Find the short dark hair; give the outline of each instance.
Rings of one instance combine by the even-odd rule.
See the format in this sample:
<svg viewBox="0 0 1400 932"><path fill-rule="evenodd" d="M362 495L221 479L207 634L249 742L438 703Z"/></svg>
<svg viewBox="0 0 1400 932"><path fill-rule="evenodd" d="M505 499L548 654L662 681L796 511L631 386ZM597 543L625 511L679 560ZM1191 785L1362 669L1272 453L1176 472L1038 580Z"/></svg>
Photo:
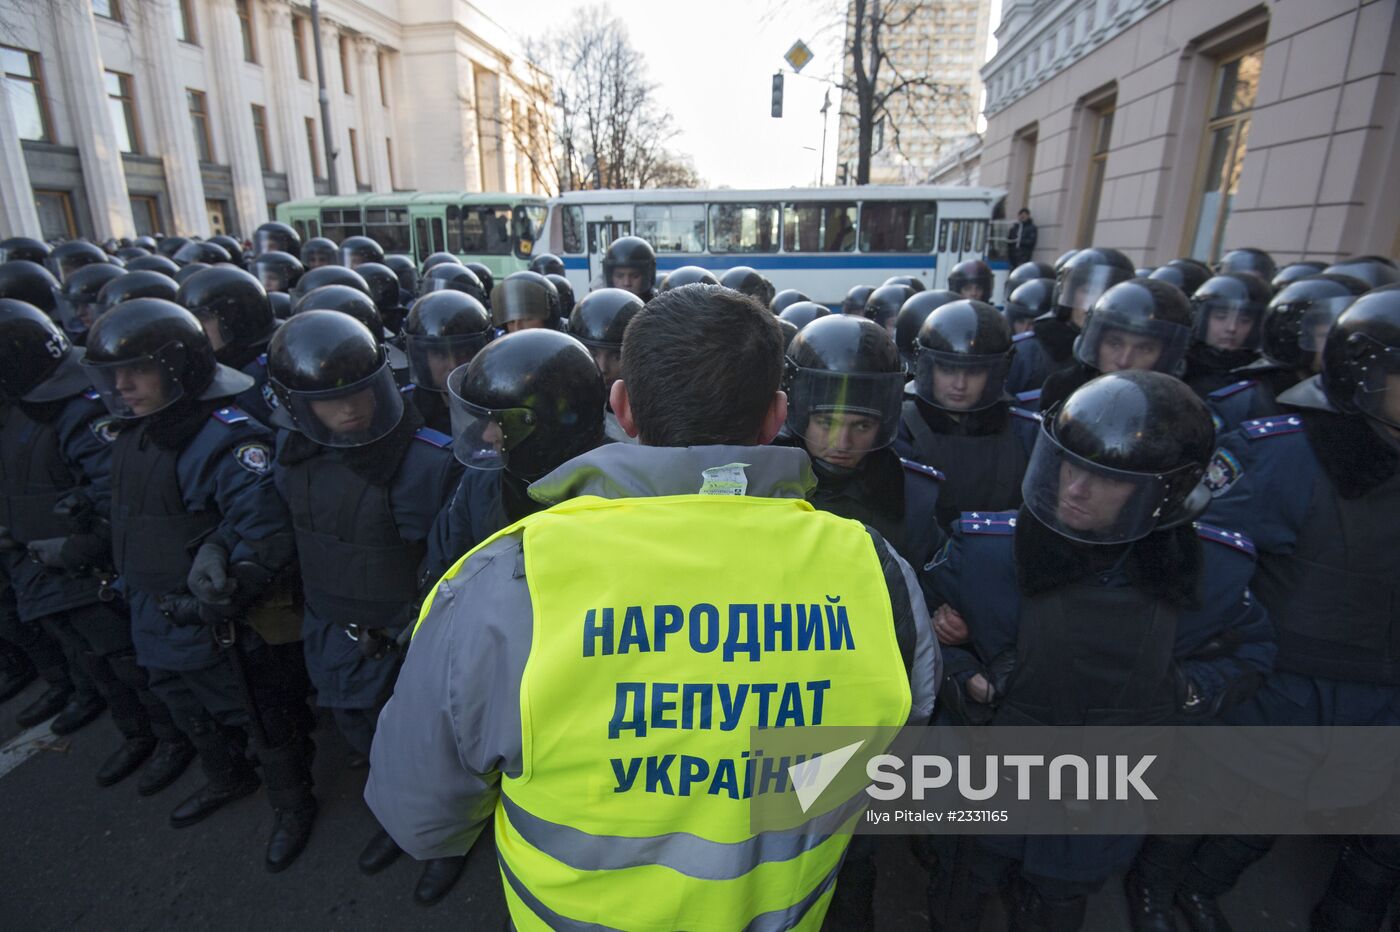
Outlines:
<svg viewBox="0 0 1400 932"><path fill-rule="evenodd" d="M652 446L685 446L715 444L745 445L755 443L783 374L784 341L775 316L751 297L718 285L692 284L668 291L651 300L630 322L623 337L622 378L626 386L633 418L642 441Z"/></svg>
<svg viewBox="0 0 1400 932"><path fill-rule="evenodd" d="M1025 213L1029 215L1031 213L1027 207L1023 207L1018 210L1018 214L1021 213Z"/></svg>

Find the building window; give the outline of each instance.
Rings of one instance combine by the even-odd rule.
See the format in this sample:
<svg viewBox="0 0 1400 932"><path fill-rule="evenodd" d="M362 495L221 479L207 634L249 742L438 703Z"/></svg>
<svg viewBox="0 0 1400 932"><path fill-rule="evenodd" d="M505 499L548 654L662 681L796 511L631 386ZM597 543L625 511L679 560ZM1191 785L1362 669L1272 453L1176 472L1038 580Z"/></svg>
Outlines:
<svg viewBox="0 0 1400 932"><path fill-rule="evenodd" d="M304 120L311 165L314 178L321 179L325 177L322 171L320 160L320 150L316 125L314 118L308 117Z"/></svg>
<svg viewBox="0 0 1400 932"><path fill-rule="evenodd" d="M1195 211L1194 231L1189 255L1212 262L1220 255L1221 240L1238 186L1246 152L1247 140L1262 62L1263 48L1256 48L1221 61L1217 67L1196 194L1192 199Z"/></svg>
<svg viewBox="0 0 1400 932"><path fill-rule="evenodd" d="M338 47L343 90L346 95L352 95L351 71L350 66L349 41L348 37L342 34L339 38Z"/></svg>
<svg viewBox="0 0 1400 932"><path fill-rule="evenodd" d="M227 202L223 200L206 199L206 211L210 226L211 235L222 235L226 233L226 221L228 214Z"/></svg>
<svg viewBox="0 0 1400 932"><path fill-rule="evenodd" d="M136 234L140 236L152 236L160 231L160 226L157 199L152 196L133 195L129 198L132 211Z"/></svg>
<svg viewBox="0 0 1400 932"><path fill-rule="evenodd" d="M123 18L121 9L120 0L92 0L92 7L94 14L114 21L121 22Z"/></svg>
<svg viewBox="0 0 1400 932"><path fill-rule="evenodd" d="M0 46L0 60L4 73L4 86L14 118L18 137L23 140L52 142L51 125L47 108L47 97L44 91L40 59L37 53L7 46Z"/></svg>
<svg viewBox="0 0 1400 932"><path fill-rule="evenodd" d="M172 10L174 14L177 39L191 45L198 45L195 15L193 5L193 0L177 0Z"/></svg>
<svg viewBox="0 0 1400 932"><path fill-rule="evenodd" d="M35 207L39 218L41 234L44 239L71 239L79 236L71 197L68 191L42 190L37 188L34 192Z"/></svg>
<svg viewBox="0 0 1400 932"><path fill-rule="evenodd" d="M271 171L270 152L268 137L267 116L265 107L253 103L251 107L254 132L257 145L261 169L265 172Z"/></svg>
<svg viewBox="0 0 1400 932"><path fill-rule="evenodd" d="M132 76L109 70L104 72L104 81L108 102L108 108L117 137L120 152L138 154L142 151L134 99Z"/></svg>
<svg viewBox="0 0 1400 932"><path fill-rule="evenodd" d="M253 20L249 0L236 0L236 9L240 27L244 61L257 64L257 53Z"/></svg>
<svg viewBox="0 0 1400 932"><path fill-rule="evenodd" d="M391 138L386 137L386 143L387 165L390 185L391 189L397 189L397 184L394 157L394 152Z"/></svg>
<svg viewBox="0 0 1400 932"><path fill-rule="evenodd" d="M1087 109L1092 139L1084 201L1079 233L1079 243L1086 247L1092 245L1100 203L1111 137L1116 97Z"/></svg>
<svg viewBox="0 0 1400 932"><path fill-rule="evenodd" d="M307 19L302 16L294 16L292 19L293 41L295 53L298 77L303 80L309 80L308 62L305 39Z"/></svg>
<svg viewBox="0 0 1400 932"><path fill-rule="evenodd" d="M187 88L187 100L193 128L198 160L202 162L212 162L213 158L209 122L207 95L202 91Z"/></svg>
<svg viewBox="0 0 1400 932"><path fill-rule="evenodd" d="M349 145L352 162L354 180L357 185L363 184L362 167L359 149L358 136L355 129L351 128L348 130L349 136Z"/></svg>

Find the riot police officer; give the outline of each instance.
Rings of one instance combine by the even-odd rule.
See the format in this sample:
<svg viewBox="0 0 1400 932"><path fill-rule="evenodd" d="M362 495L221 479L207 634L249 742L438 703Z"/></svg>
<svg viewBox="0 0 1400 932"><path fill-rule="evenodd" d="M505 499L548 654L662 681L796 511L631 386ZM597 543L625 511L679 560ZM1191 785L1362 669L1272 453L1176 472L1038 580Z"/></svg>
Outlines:
<svg viewBox="0 0 1400 932"><path fill-rule="evenodd" d="M96 316L95 309L98 303L98 295L106 284L127 274L125 270L109 264L93 264L76 269L65 278L57 297L57 316L70 339L80 344Z"/></svg>
<svg viewBox="0 0 1400 932"><path fill-rule="evenodd" d="M249 273L237 268L218 266L202 271L181 285L176 301L196 316L205 330L218 362L252 377L254 384L235 397L235 403L264 426L271 422L271 391L267 386L266 349L273 333L280 324L275 316L263 286Z"/></svg>
<svg viewBox="0 0 1400 932"><path fill-rule="evenodd" d="M481 284L487 300L481 303L490 311L489 298L495 283L495 275L484 263L477 261L470 261L462 264L476 275Z"/></svg>
<svg viewBox="0 0 1400 932"><path fill-rule="evenodd" d="M448 374L469 362L492 337L492 321L489 313L476 298L457 290L445 289L428 294L416 301L405 320L403 334L410 375L414 387L411 396L427 426L445 434L450 434L451 428L446 396Z"/></svg>
<svg viewBox="0 0 1400 932"><path fill-rule="evenodd" d="M891 276L882 283L882 286L889 286L894 285L905 286L915 293L925 290L927 286L918 276Z"/></svg>
<svg viewBox="0 0 1400 932"><path fill-rule="evenodd" d="M1261 336L1261 322L1265 307L1272 296L1266 279L1249 272L1219 274L1204 282L1191 296L1193 323L1192 344L1187 354L1184 380L1203 398L1237 380L1233 372L1257 360Z"/></svg>
<svg viewBox="0 0 1400 932"><path fill-rule="evenodd" d="M790 322L800 330L816 319L830 315L831 311L827 306L809 301L802 301L788 305L779 315L779 319Z"/></svg>
<svg viewBox="0 0 1400 932"><path fill-rule="evenodd" d="M455 254L448 252L436 252L429 255L423 262L421 266L420 275L425 274L433 268L441 264L450 264L463 265L461 261Z"/></svg>
<svg viewBox="0 0 1400 932"><path fill-rule="evenodd" d="M23 260L43 265L51 252L50 246L38 240L27 237L10 237L0 242L0 264L17 260Z"/></svg>
<svg viewBox="0 0 1400 932"><path fill-rule="evenodd" d="M776 293L768 305L774 314L780 316L783 310L794 303L810 301L809 297L804 293L795 289L784 289Z"/></svg>
<svg viewBox="0 0 1400 932"><path fill-rule="evenodd" d="M876 286L858 285L850 288L842 301L841 313L859 316L863 316L866 303Z"/></svg>
<svg viewBox="0 0 1400 932"><path fill-rule="evenodd" d="M224 249L230 257L229 261L240 268L244 266L245 258L242 246L235 238L226 234L216 234L207 241Z"/></svg>
<svg viewBox="0 0 1400 932"><path fill-rule="evenodd" d="M1055 279L1054 267L1047 263L1036 261L1028 261L1015 267L1008 275L1006 282L1006 292L1009 296L1017 287L1030 281L1040 279Z"/></svg>
<svg viewBox="0 0 1400 932"><path fill-rule="evenodd" d="M1160 281L1165 281L1179 288L1189 297L1212 276L1210 270L1202 264L1193 259L1175 259L1154 270L1148 277Z"/></svg>
<svg viewBox="0 0 1400 932"><path fill-rule="evenodd" d="M663 279L659 291L662 292L692 284L703 284L716 285L720 284L719 279L709 270L696 266L682 266L668 273Z"/></svg>
<svg viewBox="0 0 1400 932"><path fill-rule="evenodd" d="M602 260L602 281L594 287L614 287L630 291L647 302L655 295L656 255L650 243L639 237L630 235L619 238L609 245Z"/></svg>
<svg viewBox="0 0 1400 932"><path fill-rule="evenodd" d="M401 300L399 279L393 270L383 264L372 262L361 262L353 269L366 283L372 300L379 312L385 326L391 333L397 334L409 310Z"/></svg>
<svg viewBox="0 0 1400 932"><path fill-rule="evenodd" d="M764 276L749 266L735 266L720 276L720 284L753 298L766 308L775 294L773 284Z"/></svg>
<svg viewBox="0 0 1400 932"><path fill-rule="evenodd" d="M417 268L409 257L398 254L389 254L384 261L384 265L392 270L398 279L400 291L399 304L406 307L412 303L418 292L418 273ZM486 279L481 277L481 271L473 269L480 279L485 283Z"/></svg>
<svg viewBox="0 0 1400 932"><path fill-rule="evenodd" d="M967 299L985 302L990 302L992 297L993 275L991 268L982 260L967 260L954 266L948 277L948 289Z"/></svg>
<svg viewBox="0 0 1400 932"><path fill-rule="evenodd" d="M94 320L123 301L147 297L175 301L178 294L179 288L175 281L162 273L150 271L130 271L106 283L97 294L97 302L92 315Z"/></svg>
<svg viewBox="0 0 1400 932"><path fill-rule="evenodd" d="M338 265L324 265L314 268L308 269L291 288L289 294L294 310L305 295L318 288L334 285L349 287L359 291L366 296L370 297L370 290L367 282L357 272Z"/></svg>
<svg viewBox="0 0 1400 932"><path fill-rule="evenodd" d="M939 307L961 298L949 289L919 292L907 298L901 307L895 320L894 342L911 378L917 365L918 347L918 334L928 316Z"/></svg>
<svg viewBox="0 0 1400 932"><path fill-rule="evenodd" d="M1053 306L1054 281L1050 279L1033 279L1023 282L1010 291L1003 307L1003 311L1011 327L1014 339L1019 342L1034 338L1033 325L1035 320L1051 310Z"/></svg>
<svg viewBox="0 0 1400 932"><path fill-rule="evenodd" d="M432 522L451 494L460 469L449 451L450 437L425 427L415 408L404 405L382 343L361 324L344 314L310 309L297 314L275 333L268 350L269 381L280 403L274 416L280 433L275 473L276 487L291 513L305 601L302 632L306 662L320 705L332 709L339 730L358 753L368 755L379 708L390 694L399 663L396 640L415 615L418 576ZM414 896L421 902L434 902L444 896L461 872L461 858L428 863ZM399 850L380 832L359 859L361 870L373 874L396 858Z"/></svg>
<svg viewBox="0 0 1400 932"><path fill-rule="evenodd" d="M947 550L936 557L927 577L940 640L964 645L946 652L949 675L942 693L944 714L958 720L1007 725L1142 725L1197 721L1236 701L1271 663L1274 649L1268 615L1247 590L1254 567L1253 547L1243 535L1193 523L1210 498L1201 482L1214 445L1214 429L1204 404L1180 380L1152 371L1123 371L1096 378L1048 413L1024 482L1024 504L1017 512L963 514ZM1140 840L1132 836L1005 836L976 838L962 853L970 884L933 886L935 916L952 910L965 922L980 911L980 898L1011 881L1013 929L1073 930L1082 924L1086 897L1132 859Z"/></svg>
<svg viewBox="0 0 1400 932"><path fill-rule="evenodd" d="M311 271L321 267L339 264L339 249L333 241L324 237L315 237L306 241L301 248L298 257L307 271Z"/></svg>
<svg viewBox="0 0 1400 932"><path fill-rule="evenodd" d="M30 261L15 259L0 264L0 298L8 298L25 302L51 314L56 311L58 294L61 287L59 281L44 267Z"/></svg>
<svg viewBox="0 0 1400 932"><path fill-rule="evenodd" d="M185 244L171 257L178 266L184 267L194 264L214 265L221 263L230 263L233 259L224 248L214 243L207 241L190 241Z"/></svg>
<svg viewBox="0 0 1400 932"><path fill-rule="evenodd" d="M174 281L181 269L170 259L162 255L152 255L147 257L131 260L126 267L128 272L143 271L154 271L165 275Z"/></svg>
<svg viewBox="0 0 1400 932"><path fill-rule="evenodd" d="M250 266L249 271L263 286L267 292L279 292L288 293L295 288L305 270L300 261L292 254L279 250L270 250L257 253Z"/></svg>
<svg viewBox="0 0 1400 932"><path fill-rule="evenodd" d="M866 318L872 320L893 335L897 317L904 304L917 292L908 285L896 283L883 285L873 290L867 299L864 312Z"/></svg>
<svg viewBox="0 0 1400 932"><path fill-rule="evenodd" d="M575 297L572 285L566 277L560 274L550 273L544 277L555 287L560 299L561 318L567 319L571 316L575 305Z"/></svg>
<svg viewBox="0 0 1400 932"><path fill-rule="evenodd" d="M624 333L629 322L644 306L640 298L630 292L619 289L608 288L593 291L580 302L568 321L566 331L586 346L592 355L603 380L605 406L604 431L607 439L617 442L632 442L618 423L616 416L606 399L612 385L621 375L621 357Z"/></svg>
<svg viewBox="0 0 1400 932"><path fill-rule="evenodd" d="M558 292L548 279L536 272L522 271L513 273L496 285L491 296L491 313L496 326L507 333L534 328L559 329L561 321L561 310Z"/></svg>
<svg viewBox="0 0 1400 932"><path fill-rule="evenodd" d="M1365 282L1371 289L1390 284L1400 283L1400 269L1394 260L1387 257L1369 255L1350 258L1326 267L1323 272L1348 276Z"/></svg>
<svg viewBox="0 0 1400 932"><path fill-rule="evenodd" d="M1283 265L1276 273L1270 281L1270 286L1276 294L1289 284L1300 279L1322 273L1325 267L1324 263L1318 261L1306 260Z"/></svg>
<svg viewBox="0 0 1400 932"><path fill-rule="evenodd" d="M244 747L250 742L261 767L275 815L264 864L271 872L286 868L305 846L316 807L310 792L304 694L279 678L263 637L254 628L274 580L291 561L294 549L287 517L272 483L273 435L230 402L250 387L253 379L217 362L206 332L191 312L158 298L127 301L101 316L91 329L83 365L111 414L126 421L113 446L111 524L115 568L123 581L138 662L149 672L151 690L162 700L198 755L207 783L172 810L170 821L177 828L194 825L260 786Z"/></svg>
<svg viewBox="0 0 1400 932"><path fill-rule="evenodd" d="M547 276L552 274L565 275L565 267L563 261L556 255L549 253L540 253L532 258L528 266L528 270Z"/></svg>
<svg viewBox="0 0 1400 932"><path fill-rule="evenodd" d="M933 309L919 329L912 397L905 398L896 448L900 455L940 471L944 475L937 513L940 525L947 526L961 511L1008 509L1020 504L1021 480L1037 437L1037 415L1013 406L1005 393L1005 378L1013 353L1011 334L1004 318L991 304L960 299Z"/></svg>
<svg viewBox="0 0 1400 932"><path fill-rule="evenodd" d="M252 250L254 258L271 251L283 252L295 258L299 257L302 245L300 235L289 225L274 221L270 221L259 226L252 236Z"/></svg>
<svg viewBox="0 0 1400 932"><path fill-rule="evenodd" d="M1228 275L1236 273L1252 273L1267 283L1277 274L1277 267L1275 261L1266 251L1252 247L1243 247L1230 250L1224 253L1217 264L1216 275Z"/></svg>
<svg viewBox="0 0 1400 932"><path fill-rule="evenodd" d="M360 235L347 237L339 246L339 263L353 270L365 263L383 264L385 256L383 249L376 241L369 237Z"/></svg>
<svg viewBox="0 0 1400 932"><path fill-rule="evenodd" d="M73 240L61 244L53 248L46 259L46 265L55 277L62 282L79 269L87 265L98 264L108 264L108 257L99 247L85 240Z"/></svg>
<svg viewBox="0 0 1400 932"><path fill-rule="evenodd" d="M450 289L466 293L476 298L484 304L487 294L481 282L475 274L464 266L454 263L440 263L425 271L419 280L419 297L437 290Z"/></svg>

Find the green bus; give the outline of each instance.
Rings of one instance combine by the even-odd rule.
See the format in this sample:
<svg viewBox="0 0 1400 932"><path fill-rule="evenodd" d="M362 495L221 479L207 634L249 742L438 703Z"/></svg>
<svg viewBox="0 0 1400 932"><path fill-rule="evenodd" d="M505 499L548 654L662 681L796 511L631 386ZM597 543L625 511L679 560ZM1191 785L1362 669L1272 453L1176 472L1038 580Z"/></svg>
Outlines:
<svg viewBox="0 0 1400 932"><path fill-rule="evenodd" d="M537 240L544 234L548 200L542 196L501 193L453 192L424 193L402 192L398 193L314 197L283 202L276 207L276 220L291 225L304 240L322 236L339 243L353 235L366 235L377 241L387 253L407 254L420 264L432 253L444 251L457 255L463 262L476 261L485 264L497 278L527 268Z"/></svg>

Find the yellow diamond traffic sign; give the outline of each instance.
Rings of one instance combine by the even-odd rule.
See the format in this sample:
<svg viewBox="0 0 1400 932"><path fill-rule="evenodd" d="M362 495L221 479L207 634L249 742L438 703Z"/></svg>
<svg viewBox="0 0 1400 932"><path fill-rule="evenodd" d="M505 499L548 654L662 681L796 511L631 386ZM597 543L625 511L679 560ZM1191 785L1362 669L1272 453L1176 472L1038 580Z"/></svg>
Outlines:
<svg viewBox="0 0 1400 932"><path fill-rule="evenodd" d="M796 74L800 72L813 58L815 56L808 46L799 39L793 44L784 57Z"/></svg>

